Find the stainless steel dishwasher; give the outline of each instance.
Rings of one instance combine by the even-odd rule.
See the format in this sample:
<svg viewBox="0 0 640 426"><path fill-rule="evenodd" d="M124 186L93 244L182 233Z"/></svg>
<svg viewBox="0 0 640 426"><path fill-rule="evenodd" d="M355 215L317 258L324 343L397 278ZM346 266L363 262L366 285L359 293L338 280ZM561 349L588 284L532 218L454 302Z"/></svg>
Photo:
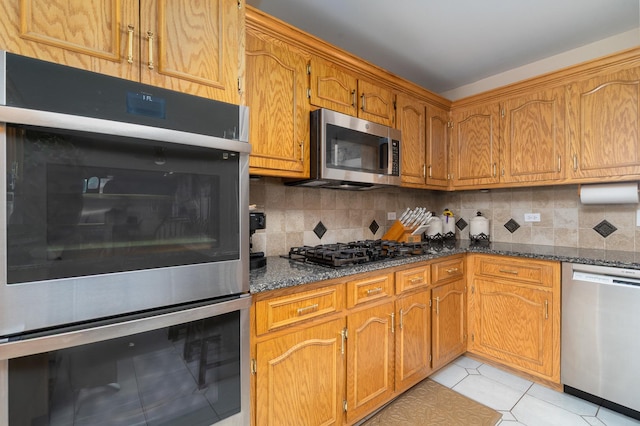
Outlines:
<svg viewBox="0 0 640 426"><path fill-rule="evenodd" d="M566 392L588 399L633 417L640 418L640 270L567 263L562 264L562 316L561 379Z"/></svg>

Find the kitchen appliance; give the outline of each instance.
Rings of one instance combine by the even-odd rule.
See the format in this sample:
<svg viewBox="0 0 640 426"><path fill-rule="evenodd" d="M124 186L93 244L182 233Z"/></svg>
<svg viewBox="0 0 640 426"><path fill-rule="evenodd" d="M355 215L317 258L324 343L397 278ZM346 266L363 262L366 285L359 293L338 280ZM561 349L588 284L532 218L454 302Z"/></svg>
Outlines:
<svg viewBox="0 0 640 426"><path fill-rule="evenodd" d="M250 269L257 269L266 266L266 258L264 252L253 252L253 246L252 237L256 230L266 228L266 218L264 212L256 212L252 211L250 214Z"/></svg>
<svg viewBox="0 0 640 426"><path fill-rule="evenodd" d="M304 262L335 268L382 261L392 259L437 253L455 247L446 247L436 242L401 242L390 240L380 239L376 240L366 240L343 243L324 244L313 246L291 247L287 256L283 256L295 261Z"/></svg>
<svg viewBox="0 0 640 426"><path fill-rule="evenodd" d="M0 424L153 424L159 421L176 424L244 425L249 423L249 245L247 112L246 108L7 53L0 52L0 198L0 316Z"/></svg>
<svg viewBox="0 0 640 426"><path fill-rule="evenodd" d="M353 190L366 190L388 186L399 186L401 182L400 174L401 154L401 134L399 130L361 119L325 109L319 109L311 113L310 162L310 178L302 180L290 180L285 182L286 185L294 185Z"/></svg>
<svg viewBox="0 0 640 426"><path fill-rule="evenodd" d="M0 295L0 338L31 331L168 306L248 292L248 156L250 145L246 141L247 110L241 107L3 52L0 56L0 137L3 149L0 156L2 198L6 207L0 211L0 240L2 244Z"/></svg>
<svg viewBox="0 0 640 426"><path fill-rule="evenodd" d="M640 420L640 365L637 361L637 355L640 351L640 340L636 339L640 324L640 270L568 263L562 263L562 330L561 379L565 391Z"/></svg>

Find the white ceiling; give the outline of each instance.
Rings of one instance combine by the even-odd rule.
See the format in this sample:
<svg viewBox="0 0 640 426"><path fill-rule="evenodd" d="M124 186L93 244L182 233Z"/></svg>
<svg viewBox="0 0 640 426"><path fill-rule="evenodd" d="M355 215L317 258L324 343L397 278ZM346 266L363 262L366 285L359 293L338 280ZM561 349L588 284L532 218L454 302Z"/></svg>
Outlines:
<svg viewBox="0 0 640 426"><path fill-rule="evenodd" d="M550 71L640 44L640 0L346 0L246 0L248 4L346 50L393 73L452 100L490 88L477 83L536 63L544 64L540 71ZM560 58L551 64L543 63L550 58ZM495 81L494 86L511 81Z"/></svg>

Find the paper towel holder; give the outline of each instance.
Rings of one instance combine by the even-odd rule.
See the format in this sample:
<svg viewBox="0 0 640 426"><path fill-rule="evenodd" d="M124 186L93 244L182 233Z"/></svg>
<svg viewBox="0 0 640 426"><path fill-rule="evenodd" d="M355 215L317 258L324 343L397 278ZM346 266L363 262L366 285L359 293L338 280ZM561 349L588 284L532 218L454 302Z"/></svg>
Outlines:
<svg viewBox="0 0 640 426"><path fill-rule="evenodd" d="M578 184L578 196L582 204L638 204L640 196L640 189L638 186L638 182L610 182L612 183L596 184ZM594 192L603 191L607 192L605 196L604 192L601 197L596 194L596 199L592 198L594 195L587 196L582 192L584 188ZM622 193L614 194L606 191L617 191L619 186L627 186L627 188L622 188Z"/></svg>

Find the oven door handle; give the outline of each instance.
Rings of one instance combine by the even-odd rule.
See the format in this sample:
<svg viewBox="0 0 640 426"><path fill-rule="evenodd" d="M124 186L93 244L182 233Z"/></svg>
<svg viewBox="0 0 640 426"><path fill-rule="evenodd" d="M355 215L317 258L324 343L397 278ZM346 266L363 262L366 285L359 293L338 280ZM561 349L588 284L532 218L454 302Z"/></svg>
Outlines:
<svg viewBox="0 0 640 426"><path fill-rule="evenodd" d="M240 325L241 329L246 330L248 335L248 313L251 302L251 295L247 294L231 300L168 312L155 315L151 313L147 316L127 320L66 332L61 328L62 332L38 337L0 343L0 361L24 356L53 351L96 342L114 339L180 324L195 321L236 311L241 311Z"/></svg>
<svg viewBox="0 0 640 426"><path fill-rule="evenodd" d="M251 150L251 144L232 139L227 139L220 137L191 133L169 129L82 116L21 108L0 105L0 123L8 123L30 125L61 129L121 136L176 143L187 145L200 146L249 154ZM244 139L244 134L238 136Z"/></svg>

